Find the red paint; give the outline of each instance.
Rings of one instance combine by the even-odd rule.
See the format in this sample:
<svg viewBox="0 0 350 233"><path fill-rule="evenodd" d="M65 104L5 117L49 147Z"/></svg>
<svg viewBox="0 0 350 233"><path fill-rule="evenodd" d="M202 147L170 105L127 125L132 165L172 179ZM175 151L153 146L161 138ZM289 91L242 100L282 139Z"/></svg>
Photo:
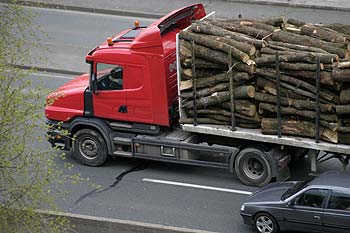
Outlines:
<svg viewBox="0 0 350 233"><path fill-rule="evenodd" d="M114 45L108 45L107 40L98 47L93 50L85 57L88 62L100 63L117 64L123 67L123 90L119 90L99 91L98 94L93 96L94 116L109 119L153 124L157 125L170 126L168 110L177 100L176 59L176 33L190 25L192 20L200 19L205 16L205 11L202 4L193 5L174 11L158 20L146 28L136 28L126 30L118 34L113 37ZM83 82L81 77L61 87L61 91L65 93L61 99L46 107L46 116L50 119L64 121L83 114L84 104L83 105L84 91L88 86L88 79L85 74ZM166 25L173 20L178 18L184 15L188 16L179 20L161 35L162 25ZM118 112L119 107L123 105L127 106L128 112L124 113ZM139 32L135 38L125 38L125 34L135 33ZM189 14L191 9L195 9L193 15ZM66 92L71 93L66 96Z"/></svg>

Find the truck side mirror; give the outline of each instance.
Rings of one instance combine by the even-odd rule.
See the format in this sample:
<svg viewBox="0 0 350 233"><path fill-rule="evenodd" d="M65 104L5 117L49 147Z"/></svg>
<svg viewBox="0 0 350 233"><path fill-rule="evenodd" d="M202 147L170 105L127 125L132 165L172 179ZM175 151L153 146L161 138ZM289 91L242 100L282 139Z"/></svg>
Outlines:
<svg viewBox="0 0 350 233"><path fill-rule="evenodd" d="M97 94L97 83L96 76L93 72L92 74L91 81L91 86L93 94Z"/></svg>

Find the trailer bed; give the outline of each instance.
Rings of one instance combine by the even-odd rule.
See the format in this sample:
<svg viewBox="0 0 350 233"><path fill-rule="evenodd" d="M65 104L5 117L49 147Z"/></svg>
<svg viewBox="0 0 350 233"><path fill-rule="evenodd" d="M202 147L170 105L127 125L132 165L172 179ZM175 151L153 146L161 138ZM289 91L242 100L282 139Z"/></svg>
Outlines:
<svg viewBox="0 0 350 233"><path fill-rule="evenodd" d="M262 134L260 129L251 129L236 127L235 131L231 130L230 126L224 126L214 125L202 124L195 126L191 124L182 124L181 126L183 130L190 132L205 134L215 135L234 138L243 139L261 142L292 146L310 149L322 151L326 151L332 153L337 153L350 155L350 145L340 144L334 144L322 141L318 143L313 139L306 138L302 137L286 136L282 135L281 139L276 135L268 135Z"/></svg>

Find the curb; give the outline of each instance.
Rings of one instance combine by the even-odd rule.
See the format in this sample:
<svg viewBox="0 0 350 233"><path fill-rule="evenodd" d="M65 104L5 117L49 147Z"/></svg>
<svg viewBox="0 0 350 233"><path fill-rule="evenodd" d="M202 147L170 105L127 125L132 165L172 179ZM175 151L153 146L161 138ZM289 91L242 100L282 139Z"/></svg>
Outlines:
<svg viewBox="0 0 350 233"><path fill-rule="evenodd" d="M38 1L30 1L22 0L15 3L24 6L34 7L54 9L65 10L78 11L82 12L103 14L125 16L134 17L138 17L156 19L160 18L164 16L164 14L155 13L147 12L125 11L121 10L113 10L97 8L86 7L67 5L61 4L45 3ZM295 3L289 2L273 2L266 0L221 0L221 1L241 3L252 4L259 4L264 5L279 6L299 8L306 8L327 10L350 11L350 8L346 7L328 6L315 5ZM0 2L4 3L13 4L13 1L9 0L0 0Z"/></svg>
<svg viewBox="0 0 350 233"><path fill-rule="evenodd" d="M314 9L329 10L346 11L350 11L350 6L348 9L348 7L328 6L316 5L297 3L293 3L289 1L290 2L273 2L266 0L226 0L224 1L241 3L256 4L268 5L281 6L287 7L302 8L309 8Z"/></svg>
<svg viewBox="0 0 350 233"><path fill-rule="evenodd" d="M133 233L192 233L215 233L212 232L201 230L169 226L133 221L108 218L91 216L64 212L58 212L43 210L37 210L39 213L50 216L61 217L67 218L74 227L74 232L94 233L99 232L103 232L110 233L114 232Z"/></svg>
<svg viewBox="0 0 350 233"><path fill-rule="evenodd" d="M45 8L62 10L81 11L79 12L96 13L101 14L116 15L121 16L136 17L147 18L156 19L160 18L164 16L164 14L160 14L145 12L124 11L120 10L114 10L104 9L85 7L76 6L60 4L45 3L38 1L17 1L15 4L32 7ZM0 0L0 2L9 4L13 4L14 3L10 0Z"/></svg>
<svg viewBox="0 0 350 233"><path fill-rule="evenodd" d="M31 66L23 65L13 65L16 67L20 69L26 70L30 70L33 69L40 72L44 72L60 74L73 75L75 76L84 74L85 72L72 71L59 69L47 68Z"/></svg>

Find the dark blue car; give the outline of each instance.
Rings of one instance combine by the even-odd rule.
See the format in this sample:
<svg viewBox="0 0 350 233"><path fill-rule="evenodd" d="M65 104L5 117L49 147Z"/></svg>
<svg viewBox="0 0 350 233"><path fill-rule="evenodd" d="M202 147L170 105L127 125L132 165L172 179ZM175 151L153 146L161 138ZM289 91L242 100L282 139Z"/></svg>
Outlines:
<svg viewBox="0 0 350 233"><path fill-rule="evenodd" d="M273 233L281 231L319 232L340 233L350 233L350 173L332 171L327 172L312 180L306 181L297 181L273 183L266 186L258 190L250 196L242 206L240 213L243 219L246 224L253 224L258 232L265 233Z"/></svg>

